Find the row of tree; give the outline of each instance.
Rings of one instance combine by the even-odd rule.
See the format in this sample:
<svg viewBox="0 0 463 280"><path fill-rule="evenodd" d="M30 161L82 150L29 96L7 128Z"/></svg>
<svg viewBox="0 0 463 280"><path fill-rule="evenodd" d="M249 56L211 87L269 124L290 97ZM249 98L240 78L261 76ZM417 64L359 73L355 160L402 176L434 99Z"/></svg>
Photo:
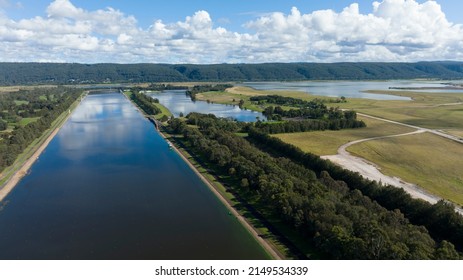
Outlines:
<svg viewBox="0 0 463 280"><path fill-rule="evenodd" d="M131 98L146 114L151 115L155 115L161 113L161 110L153 103L159 103L159 99L153 98L145 94L138 92L134 92L131 94Z"/></svg>
<svg viewBox="0 0 463 280"><path fill-rule="evenodd" d="M301 120L297 121L289 120L281 122L257 122L255 125L256 129L264 133L272 134L285 133L291 133L311 131L328 130L336 130L352 128L359 128L366 127L366 124L362 121L351 119L334 119L322 120L318 119L312 120Z"/></svg>
<svg viewBox="0 0 463 280"><path fill-rule="evenodd" d="M196 85L194 86L190 89L186 91L186 93L194 102L196 99L196 94L205 92L218 91L224 91L228 88L230 88L234 86L231 84L218 84L216 85Z"/></svg>
<svg viewBox="0 0 463 280"><path fill-rule="evenodd" d="M406 218L414 224L424 226L435 240L440 241L447 240L454 244L459 252L463 251L463 216L456 212L453 205L442 200L436 204L432 204L420 199L414 199L402 189L390 185L385 186L380 183L366 179L359 174L342 168L313 154L304 152L298 148L279 139L268 135L259 131L250 129L248 139L254 144L277 156L283 156L308 168L318 173L326 171L336 180L344 181L351 190L358 190L387 209L402 212Z"/></svg>
<svg viewBox="0 0 463 280"><path fill-rule="evenodd" d="M169 122L172 133L181 134L183 143L196 155L200 156L201 160L207 162L222 176L228 175L234 183L228 186L243 197L266 218L277 217L291 229L304 237L306 243L316 247L324 258L347 259L458 259L459 255L450 242L445 241L437 242L432 239L425 228L411 224L400 211L388 211L358 190L350 188L346 182L333 179L329 172L317 172L283 155L275 156L259 149L234 133L240 129L240 125L228 120L215 118L209 115L194 114L188 116L188 122L197 124L198 128L190 126L180 119L174 119Z"/></svg>
<svg viewBox="0 0 463 280"><path fill-rule="evenodd" d="M68 110L71 105L82 94L81 90L68 88L53 88L55 89L48 89L53 96L53 98L47 98L46 106L42 108L37 108L36 115L33 116L40 116L39 119L24 126L16 126L12 132L2 134L3 139L0 143L0 171L14 162L20 153L37 138L41 136L44 132L46 130L51 127L52 122L60 115L67 110ZM23 96L43 96L41 90L32 90L27 94ZM0 99L13 97L9 93L0 95ZM29 102L29 104L33 104L32 99L30 100L24 100ZM15 112L15 108L8 108L7 111L14 110ZM8 102L4 102L0 104L8 104ZM1 107L0 111L4 111Z"/></svg>
<svg viewBox="0 0 463 280"><path fill-rule="evenodd" d="M281 106L302 107L317 108L321 106L321 104L328 103L339 103L332 99L322 99L318 98L308 101L297 98L287 97L279 95L261 95L255 96L250 97L250 101L255 102L259 104L266 104L266 103L279 105ZM340 101L341 100L346 101L345 97L341 97Z"/></svg>

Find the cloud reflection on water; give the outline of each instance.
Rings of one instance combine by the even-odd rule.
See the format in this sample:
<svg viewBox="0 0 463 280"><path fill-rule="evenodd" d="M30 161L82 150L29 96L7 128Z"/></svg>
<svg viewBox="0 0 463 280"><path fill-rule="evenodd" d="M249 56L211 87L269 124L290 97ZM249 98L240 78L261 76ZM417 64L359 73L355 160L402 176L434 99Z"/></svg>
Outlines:
<svg viewBox="0 0 463 280"><path fill-rule="evenodd" d="M115 153L126 154L131 150L127 145L128 139L144 137L142 128L143 122L135 121L141 117L139 113L121 94L107 94L101 95L88 95L73 113L70 119L62 128L57 136L60 142L60 147L64 156L71 160L78 160L101 153Z"/></svg>

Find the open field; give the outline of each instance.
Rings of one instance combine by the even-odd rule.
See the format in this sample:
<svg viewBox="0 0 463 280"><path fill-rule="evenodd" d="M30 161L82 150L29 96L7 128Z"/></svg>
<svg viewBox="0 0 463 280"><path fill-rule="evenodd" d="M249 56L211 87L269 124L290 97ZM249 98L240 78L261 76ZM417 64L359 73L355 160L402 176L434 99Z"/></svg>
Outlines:
<svg viewBox="0 0 463 280"><path fill-rule="evenodd" d="M413 129L403 126L389 123L365 117L359 117L359 119L364 121L368 126L364 128L339 130L340 131L318 131L295 133L275 134L274 136L286 142L294 145L306 152L310 152L319 155L332 155L336 154L339 147L348 142L361 139L373 137L382 136L405 133L413 131Z"/></svg>
<svg viewBox="0 0 463 280"><path fill-rule="evenodd" d="M405 123L418 126L435 129L463 129L463 94L459 93L437 93L390 91L368 91L371 93L392 94L411 97L412 101L392 101L359 99L349 99L347 103L343 103L339 105L340 108L353 109L359 112L375 116Z"/></svg>
<svg viewBox="0 0 463 280"><path fill-rule="evenodd" d="M373 162L378 165L382 172L387 175L399 177L408 182L414 183L434 194L463 206L463 176L462 172L463 160L463 149L462 145L453 141L428 133L422 133L414 135L376 140L364 142L350 147L347 150L353 154L361 157Z"/></svg>
<svg viewBox="0 0 463 280"><path fill-rule="evenodd" d="M463 138L463 130L445 130L446 133L457 136Z"/></svg>

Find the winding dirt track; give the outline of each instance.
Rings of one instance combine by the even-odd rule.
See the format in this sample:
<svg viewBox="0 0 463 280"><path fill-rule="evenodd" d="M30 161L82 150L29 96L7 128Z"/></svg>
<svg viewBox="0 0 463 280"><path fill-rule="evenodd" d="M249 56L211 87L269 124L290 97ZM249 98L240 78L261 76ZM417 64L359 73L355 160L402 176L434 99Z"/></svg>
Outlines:
<svg viewBox="0 0 463 280"><path fill-rule="evenodd" d="M405 136L427 132L440 136L459 143L463 144L463 139L452 135L447 134L437 130L424 128L390 120L359 113L358 115L382 121L417 129L415 131L407 133L392 135L367 138L349 142L339 147L337 155L322 156L322 158L327 159L351 171L357 172L368 179L395 186L403 189L415 198L419 198L434 204L443 198L430 193L418 186L414 184L406 182L397 177L388 176L380 172L379 167L373 163L362 158L351 155L346 149L351 146L363 142L388 138ZM463 209L457 206L454 206L457 212L463 215ZM447 104L441 104L445 106Z"/></svg>

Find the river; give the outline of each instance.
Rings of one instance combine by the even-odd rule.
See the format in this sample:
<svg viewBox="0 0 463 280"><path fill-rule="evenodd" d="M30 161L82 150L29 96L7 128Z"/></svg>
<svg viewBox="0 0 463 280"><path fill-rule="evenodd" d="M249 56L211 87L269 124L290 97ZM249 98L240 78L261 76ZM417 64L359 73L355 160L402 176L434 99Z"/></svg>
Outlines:
<svg viewBox="0 0 463 280"><path fill-rule="evenodd" d="M0 259L267 259L267 255L258 243L228 211L180 157L169 148L150 122L146 120L124 96L118 93L90 95L86 97L32 167L29 173L4 200L4 205L0 212Z"/></svg>

